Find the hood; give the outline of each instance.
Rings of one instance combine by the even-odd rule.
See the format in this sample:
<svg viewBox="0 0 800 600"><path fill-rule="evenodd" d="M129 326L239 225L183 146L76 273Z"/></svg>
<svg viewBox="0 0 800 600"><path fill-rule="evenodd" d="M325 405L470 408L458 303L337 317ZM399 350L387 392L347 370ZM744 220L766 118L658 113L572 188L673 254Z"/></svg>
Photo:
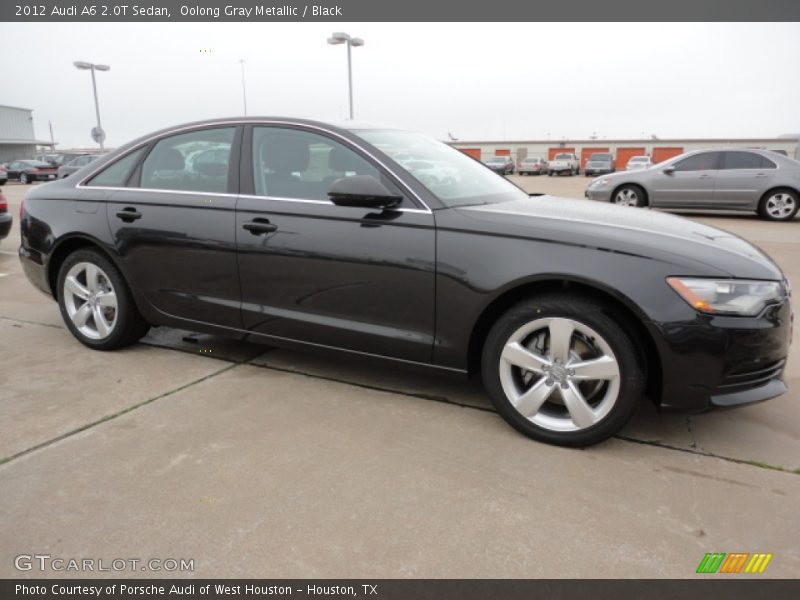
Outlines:
<svg viewBox="0 0 800 600"><path fill-rule="evenodd" d="M652 210L544 195L494 204L459 207L454 209L476 221L478 228L482 220L492 233L497 233L497 223L510 235L552 240L556 242L581 244L624 253L644 256L685 267L685 272L675 272L675 275L696 275L774 280L785 278L779 267L760 249L734 234L681 217Z"/></svg>

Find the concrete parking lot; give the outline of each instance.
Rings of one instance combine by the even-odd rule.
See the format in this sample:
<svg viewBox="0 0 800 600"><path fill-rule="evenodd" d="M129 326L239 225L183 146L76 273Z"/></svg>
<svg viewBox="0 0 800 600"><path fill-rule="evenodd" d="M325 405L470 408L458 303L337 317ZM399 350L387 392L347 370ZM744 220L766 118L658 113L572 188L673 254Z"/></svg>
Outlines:
<svg viewBox="0 0 800 600"><path fill-rule="evenodd" d="M158 328L134 348L112 353L94 352L77 343L64 327L56 304L35 290L23 276L16 254L20 234L15 232L0 245L0 576L82 576L86 573L16 571L13 558L21 554L46 554L67 559L193 558L193 572L122 571L87 575L230 577L646 577L692 577L705 552L769 552L775 555L763 577L795 577L800 570L798 507L800 500L800 365L794 343L787 371L790 393L768 402L732 411L690 416L660 414L646 402L620 436L584 451L537 444L516 433L494 413L479 383L246 344L191 332ZM690 217L740 234L770 253L789 275L796 291L800 285L800 222L771 224L749 215L694 215ZM588 178L513 177L528 190L581 198ZM9 183L2 188L15 215L26 187Z"/></svg>

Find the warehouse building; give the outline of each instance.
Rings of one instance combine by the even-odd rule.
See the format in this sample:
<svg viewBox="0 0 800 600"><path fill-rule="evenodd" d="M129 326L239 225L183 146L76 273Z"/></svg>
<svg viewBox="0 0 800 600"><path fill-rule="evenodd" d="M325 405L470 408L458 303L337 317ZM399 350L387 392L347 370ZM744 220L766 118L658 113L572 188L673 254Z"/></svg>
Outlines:
<svg viewBox="0 0 800 600"><path fill-rule="evenodd" d="M53 142L37 140L34 133L32 110L23 108L0 105L0 163L5 163L17 159L33 158L36 154L37 146L53 147Z"/></svg>
<svg viewBox="0 0 800 600"><path fill-rule="evenodd" d="M688 151L709 148L754 148L784 151L789 157L797 157L798 145L798 138L778 137L780 138L746 139L628 139L613 140L599 139L553 141L549 140L515 141L454 141L449 144L479 160L485 160L492 156L510 156L518 162L527 157L551 160L560 152L570 152L579 155L582 169L593 153L613 153L617 169L624 169L631 156L648 155L657 163Z"/></svg>

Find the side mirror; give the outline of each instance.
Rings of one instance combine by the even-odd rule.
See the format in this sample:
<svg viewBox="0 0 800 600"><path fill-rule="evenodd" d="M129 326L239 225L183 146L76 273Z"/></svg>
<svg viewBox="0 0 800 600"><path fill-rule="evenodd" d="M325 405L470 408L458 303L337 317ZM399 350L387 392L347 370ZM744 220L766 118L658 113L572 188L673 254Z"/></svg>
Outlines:
<svg viewBox="0 0 800 600"><path fill-rule="evenodd" d="M670 175L674 173L676 171L675 170L674 166L669 166L665 168L664 168L662 172L665 174Z"/></svg>
<svg viewBox="0 0 800 600"><path fill-rule="evenodd" d="M328 191L328 195L333 203L338 206L343 206L363 208L385 208L394 206L402 202L402 197L392 194L382 183L372 176L368 175L357 175L350 177L342 178L334 181Z"/></svg>

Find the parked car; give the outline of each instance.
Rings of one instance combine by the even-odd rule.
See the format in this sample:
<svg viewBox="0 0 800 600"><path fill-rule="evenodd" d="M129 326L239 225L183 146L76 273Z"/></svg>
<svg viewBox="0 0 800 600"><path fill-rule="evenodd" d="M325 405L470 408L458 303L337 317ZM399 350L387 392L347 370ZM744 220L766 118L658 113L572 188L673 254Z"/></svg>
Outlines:
<svg viewBox="0 0 800 600"><path fill-rule="evenodd" d="M629 160L625 168L629 171L636 170L646 169L652 167L653 163L650 156L632 156Z"/></svg>
<svg viewBox="0 0 800 600"><path fill-rule="evenodd" d="M700 150L686 153L641 171L628 171L594 179L586 191L586 196L591 199L624 205L679 209L714 209L754 211L767 220L788 221L794 218L800 207L800 162L766 150Z"/></svg>
<svg viewBox="0 0 800 600"><path fill-rule="evenodd" d="M513 161L510 156L494 156L484 161L484 164L497 173L504 175L513 174L515 169Z"/></svg>
<svg viewBox="0 0 800 600"><path fill-rule="evenodd" d="M85 166L90 164L99 158L102 155L92 155L89 154L85 155L81 155L74 158L71 161L57 168L57 174L58 178L64 178L79 170Z"/></svg>
<svg viewBox="0 0 800 600"><path fill-rule="evenodd" d="M48 154L40 156L37 156L37 159L48 163L52 166L58 168L74 160L79 157L88 156L93 156L96 154L89 152L66 152L68 153Z"/></svg>
<svg viewBox="0 0 800 600"><path fill-rule="evenodd" d="M594 153L589 158L584 168L585 176L606 174L615 172L615 162L612 154L608 153Z"/></svg>
<svg viewBox="0 0 800 600"><path fill-rule="evenodd" d="M499 414L523 434L547 442L575 447L598 442L620 430L644 395L664 407L696 410L749 404L782 394L792 323L788 283L778 266L761 251L735 235L672 215L545 196L533 197L450 146L423 135L354 124L339 126L308 120L243 118L199 122L166 129L136 140L95 162L79 175L29 190L21 212L19 257L30 281L57 301L68 330L89 349L112 350L134 343L153 325L186 328L274 345L376 359L461 375L479 372ZM426 185L390 156L400 153L459 172L456 182ZM229 145L214 176L184 168L187 154L201 144ZM96 210L75 210L86 199Z"/></svg>
<svg viewBox="0 0 800 600"><path fill-rule="evenodd" d="M8 204L6 199L1 190L0 193L0 240L1 240L7 237L11 229L13 219L12 215L8 211Z"/></svg>
<svg viewBox="0 0 800 600"><path fill-rule="evenodd" d="M0 186L4 186L8 179L8 174L5 165L0 165Z"/></svg>
<svg viewBox="0 0 800 600"><path fill-rule="evenodd" d="M17 180L23 184L28 184L37 181L48 181L56 178L57 173L56 169L46 162L26 159L13 161L7 165L8 180Z"/></svg>
<svg viewBox="0 0 800 600"><path fill-rule="evenodd" d="M525 157L519 164L517 170L520 175L532 174L530 175L540 175L547 172L548 168L548 164L546 160L542 158Z"/></svg>
<svg viewBox="0 0 800 600"><path fill-rule="evenodd" d="M558 153L548 164L548 175L559 175L565 173L571 175L577 175L580 171L580 162L576 154L572 153Z"/></svg>

